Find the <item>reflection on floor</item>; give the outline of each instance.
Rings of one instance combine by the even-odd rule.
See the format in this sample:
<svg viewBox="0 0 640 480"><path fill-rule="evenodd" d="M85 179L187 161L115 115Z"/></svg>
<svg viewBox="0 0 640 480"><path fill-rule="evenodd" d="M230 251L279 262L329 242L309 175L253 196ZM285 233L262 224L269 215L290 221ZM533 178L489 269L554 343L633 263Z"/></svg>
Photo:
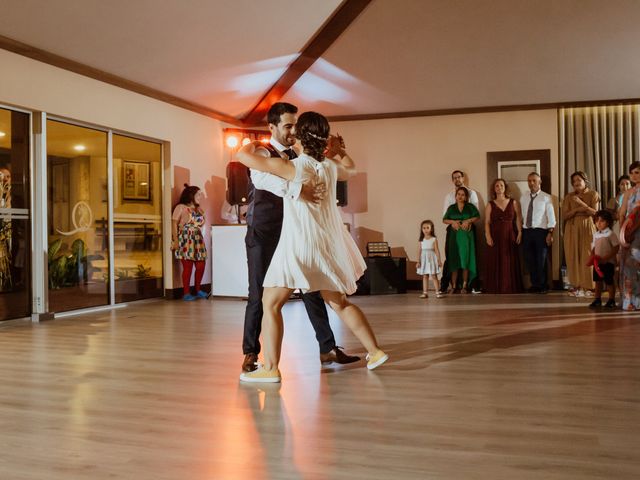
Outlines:
<svg viewBox="0 0 640 480"><path fill-rule="evenodd" d="M282 364L283 385L242 385L238 382L244 301L214 299L195 302L153 301L110 312L62 319L39 325L0 326L0 418L3 440L2 479L216 479L400 479L638 479L640 434L640 355L640 316L621 312L597 313L567 296L461 296L423 301L414 294L353 298L365 310L391 360L378 370L368 373L363 363L321 369L314 336L300 301L292 302L285 309L286 330ZM351 352L362 352L355 338L332 316L337 342Z"/></svg>

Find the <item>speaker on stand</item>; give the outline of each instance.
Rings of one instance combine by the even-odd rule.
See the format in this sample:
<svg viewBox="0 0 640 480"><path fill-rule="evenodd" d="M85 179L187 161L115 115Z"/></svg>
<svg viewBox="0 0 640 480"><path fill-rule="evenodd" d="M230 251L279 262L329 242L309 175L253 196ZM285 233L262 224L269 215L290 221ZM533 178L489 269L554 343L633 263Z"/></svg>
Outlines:
<svg viewBox="0 0 640 480"><path fill-rule="evenodd" d="M348 181L337 181L336 187L336 191L337 205L340 206L346 206L348 203Z"/></svg>
<svg viewBox="0 0 640 480"><path fill-rule="evenodd" d="M236 161L228 163L226 170L227 182L226 200L231 205L236 206L238 222L240 222L240 206L248 204L249 178L249 169L241 163Z"/></svg>

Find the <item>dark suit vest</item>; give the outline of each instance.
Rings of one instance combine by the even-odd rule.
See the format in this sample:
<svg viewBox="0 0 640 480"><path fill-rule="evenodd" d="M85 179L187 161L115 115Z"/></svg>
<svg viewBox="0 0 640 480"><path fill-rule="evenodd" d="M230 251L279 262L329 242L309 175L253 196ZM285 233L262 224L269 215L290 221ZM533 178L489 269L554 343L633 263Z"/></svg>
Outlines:
<svg viewBox="0 0 640 480"><path fill-rule="evenodd" d="M256 189L251 180L251 175L249 169L249 190L248 194L249 206L247 212L247 223L254 231L266 234L280 234L283 218L283 198L265 190ZM271 157L281 157L277 150L270 144L263 145L269 152Z"/></svg>

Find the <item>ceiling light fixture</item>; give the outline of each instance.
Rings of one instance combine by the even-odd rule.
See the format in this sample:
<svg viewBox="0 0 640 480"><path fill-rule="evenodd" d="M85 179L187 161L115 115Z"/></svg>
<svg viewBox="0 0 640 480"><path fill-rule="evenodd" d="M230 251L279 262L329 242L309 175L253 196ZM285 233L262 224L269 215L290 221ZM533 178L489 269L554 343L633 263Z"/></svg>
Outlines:
<svg viewBox="0 0 640 480"><path fill-rule="evenodd" d="M82 152L86 150L86 147L84 145L78 144L80 145L75 145L73 148L75 151Z"/></svg>
<svg viewBox="0 0 640 480"><path fill-rule="evenodd" d="M5 137L6 135L6 133L1 131L0 132L0 138Z"/></svg>

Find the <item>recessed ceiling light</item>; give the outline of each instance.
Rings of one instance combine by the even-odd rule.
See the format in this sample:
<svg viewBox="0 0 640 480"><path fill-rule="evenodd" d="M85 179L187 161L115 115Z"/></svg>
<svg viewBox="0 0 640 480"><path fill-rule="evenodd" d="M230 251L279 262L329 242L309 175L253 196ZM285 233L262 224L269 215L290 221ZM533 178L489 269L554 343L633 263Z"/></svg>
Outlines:
<svg viewBox="0 0 640 480"><path fill-rule="evenodd" d="M0 132L0 138L5 137L6 135L6 133L1 131Z"/></svg>
<svg viewBox="0 0 640 480"><path fill-rule="evenodd" d="M145 186L149 184L146 182L141 182L139 183L141 186Z"/></svg>
<svg viewBox="0 0 640 480"><path fill-rule="evenodd" d="M86 150L86 147L83 145L75 145L73 148L75 151L82 152Z"/></svg>

